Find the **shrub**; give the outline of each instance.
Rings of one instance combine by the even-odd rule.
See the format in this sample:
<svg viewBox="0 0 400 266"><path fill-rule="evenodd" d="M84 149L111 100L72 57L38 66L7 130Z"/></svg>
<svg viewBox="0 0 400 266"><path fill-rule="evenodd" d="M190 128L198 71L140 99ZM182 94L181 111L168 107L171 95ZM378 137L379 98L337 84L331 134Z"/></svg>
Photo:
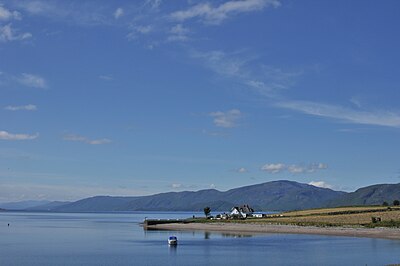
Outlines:
<svg viewBox="0 0 400 266"><path fill-rule="evenodd" d="M393 203L394 206L399 206L400 205L400 201L398 200L394 200Z"/></svg>

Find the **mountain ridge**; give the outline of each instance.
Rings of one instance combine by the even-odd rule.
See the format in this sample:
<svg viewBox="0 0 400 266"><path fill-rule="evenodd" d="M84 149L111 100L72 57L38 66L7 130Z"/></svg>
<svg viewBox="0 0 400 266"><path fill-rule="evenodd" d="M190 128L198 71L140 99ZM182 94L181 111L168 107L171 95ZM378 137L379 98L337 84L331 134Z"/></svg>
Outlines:
<svg viewBox="0 0 400 266"><path fill-rule="evenodd" d="M380 205L385 201L390 204L396 199L400 199L400 184L378 184L360 188L353 192L336 191L331 189L318 187L307 184L286 180L278 180L235 188L225 191L219 191L215 189L207 189L196 191L166 192L145 196L97 196L86 198L73 202L46 202L42 205L25 208L26 211L80 212L138 211L202 211L204 207L208 206L214 211L228 211L234 206L248 204L258 211L283 211L330 207L364 205Z"/></svg>

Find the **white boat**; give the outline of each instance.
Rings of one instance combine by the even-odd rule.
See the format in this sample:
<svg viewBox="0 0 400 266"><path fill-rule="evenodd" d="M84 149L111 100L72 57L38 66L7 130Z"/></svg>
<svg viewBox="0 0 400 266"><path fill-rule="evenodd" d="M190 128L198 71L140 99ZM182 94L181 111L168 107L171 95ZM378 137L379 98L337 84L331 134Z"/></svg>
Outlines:
<svg viewBox="0 0 400 266"><path fill-rule="evenodd" d="M176 236L170 236L168 239L168 244L171 245L177 245L178 241Z"/></svg>

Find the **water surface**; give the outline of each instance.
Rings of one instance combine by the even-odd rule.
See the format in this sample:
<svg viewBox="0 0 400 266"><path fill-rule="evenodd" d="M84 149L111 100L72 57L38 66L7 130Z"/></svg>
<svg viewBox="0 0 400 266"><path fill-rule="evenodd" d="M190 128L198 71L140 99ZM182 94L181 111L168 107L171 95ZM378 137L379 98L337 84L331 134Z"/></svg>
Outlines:
<svg viewBox="0 0 400 266"><path fill-rule="evenodd" d="M400 263L400 241L379 239L306 235L274 234L248 235L199 232L144 231L138 224L146 218L182 218L191 217L193 213L136 212L132 213L47 213L3 212L0 216L0 265L383 265ZM167 239L172 233L178 237L180 244L176 247L168 247Z"/></svg>

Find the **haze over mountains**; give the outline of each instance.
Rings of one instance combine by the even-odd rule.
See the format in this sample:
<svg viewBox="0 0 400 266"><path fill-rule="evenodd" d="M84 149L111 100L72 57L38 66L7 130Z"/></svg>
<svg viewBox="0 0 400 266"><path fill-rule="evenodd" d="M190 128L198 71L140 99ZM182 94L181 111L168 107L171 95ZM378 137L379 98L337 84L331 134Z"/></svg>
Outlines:
<svg viewBox="0 0 400 266"><path fill-rule="evenodd" d="M400 184L387 184L375 185L362 188L350 193L323 188L291 181L275 181L232 189L224 192L213 189L202 190L194 192L190 191L162 193L148 196L132 197L122 197L98 196L84 199L73 202L47 202L33 206L29 206L22 209L33 211L78 212L123 211L202 211L204 207L208 206L214 211L228 211L234 206L248 204L256 210L265 211L270 211L274 210L278 211L340 206L361 205L381 205L384 201L391 202L396 199L400 199ZM18 204L0 204L0 208L9 209Z"/></svg>

